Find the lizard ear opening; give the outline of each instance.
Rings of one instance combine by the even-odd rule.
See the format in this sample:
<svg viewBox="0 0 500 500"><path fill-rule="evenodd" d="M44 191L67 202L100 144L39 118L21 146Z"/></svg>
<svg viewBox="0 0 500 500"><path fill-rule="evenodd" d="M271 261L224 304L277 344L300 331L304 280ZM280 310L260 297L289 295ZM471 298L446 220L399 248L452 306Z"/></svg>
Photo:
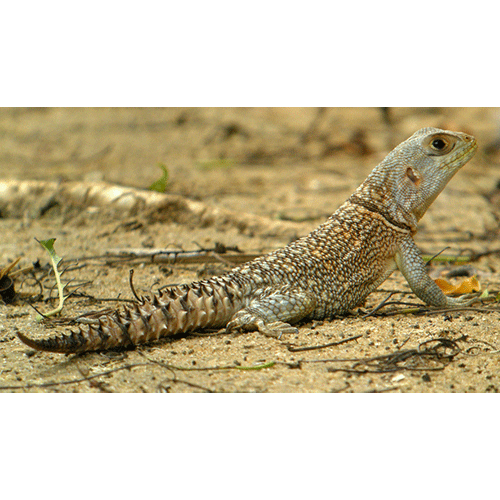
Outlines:
<svg viewBox="0 0 500 500"><path fill-rule="evenodd" d="M411 167L408 167L406 170L406 175L411 181L414 185L418 187L421 181L421 180L415 172Z"/></svg>

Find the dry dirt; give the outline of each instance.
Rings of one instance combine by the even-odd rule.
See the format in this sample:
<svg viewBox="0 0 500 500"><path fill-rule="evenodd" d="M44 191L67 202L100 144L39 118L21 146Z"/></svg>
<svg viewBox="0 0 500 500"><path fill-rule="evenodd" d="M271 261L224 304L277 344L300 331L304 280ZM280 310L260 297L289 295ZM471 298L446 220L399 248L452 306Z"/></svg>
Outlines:
<svg viewBox="0 0 500 500"><path fill-rule="evenodd" d="M126 248L195 250L221 244L249 253L269 252L310 231L336 209L392 147L423 126L436 126L474 133L481 147L475 158L459 172L425 216L415 240L425 254L468 255L491 251L468 264L492 298L500 291L499 272L500 156L493 144L498 132L499 110L471 108L391 108L386 116L380 108L328 109L307 108L187 109L3 109L0 113L0 185L9 180L107 182L146 190L161 174L158 163L167 165L169 176L167 191L202 203L213 209L224 209L222 217L197 218L178 210L155 213L137 208L125 212L101 205L65 203L32 193L21 202L0 201L0 268L21 257L14 270L40 262L35 275L21 274L14 277L18 297L12 304L0 304L0 388L4 391L31 392L497 392L500 388L500 341L497 304L492 299L471 309L441 312L408 313L406 303L421 305L398 272L388 279L357 314L329 322L302 324L298 334L277 340L252 332L173 338L125 352L103 352L69 356L34 351L17 340L16 331L37 337L65 330L53 322L38 325L32 305L43 312L55 306L54 279L45 273L49 260L35 239L57 238L55 246L66 268L63 280L75 294L68 299L62 314L72 318L84 312L120 306L116 299L132 299L128 272L133 267L135 289L143 294L169 283L182 283L228 271L233 253L221 255L224 260L204 263L152 263L148 260L117 262L102 257L111 249ZM435 278L457 268L457 263L434 263L429 270ZM398 291L390 300L404 303L388 305L372 316L362 317L389 295L389 291ZM354 340L315 350L291 351L290 347L317 346L358 337ZM353 360L380 357L364 364Z"/></svg>

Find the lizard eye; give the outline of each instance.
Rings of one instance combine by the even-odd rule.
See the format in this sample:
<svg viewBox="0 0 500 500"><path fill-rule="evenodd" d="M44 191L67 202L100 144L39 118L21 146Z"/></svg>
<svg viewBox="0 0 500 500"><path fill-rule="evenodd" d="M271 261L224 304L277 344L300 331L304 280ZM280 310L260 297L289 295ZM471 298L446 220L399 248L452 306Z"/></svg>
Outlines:
<svg viewBox="0 0 500 500"><path fill-rule="evenodd" d="M433 156L445 155L451 152L455 146L456 140L452 137L443 134L439 134L428 137L424 144L425 149L427 154Z"/></svg>
<svg viewBox="0 0 500 500"><path fill-rule="evenodd" d="M435 139L432 143L432 147L437 150L441 150L445 148L446 144L442 139Z"/></svg>

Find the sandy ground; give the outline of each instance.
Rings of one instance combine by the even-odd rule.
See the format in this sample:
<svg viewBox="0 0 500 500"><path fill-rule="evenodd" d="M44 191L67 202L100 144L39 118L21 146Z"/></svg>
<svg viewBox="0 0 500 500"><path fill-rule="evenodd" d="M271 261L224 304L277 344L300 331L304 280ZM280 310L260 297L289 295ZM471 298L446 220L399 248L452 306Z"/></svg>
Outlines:
<svg viewBox="0 0 500 500"><path fill-rule="evenodd" d="M161 176L160 162L168 167L167 191L224 211L224 217L203 219L165 211L158 213L139 209L123 211L104 206L51 203L43 196L30 195L19 204L0 199L0 268L21 257L13 271L38 263L34 274L18 274L13 281L19 296L10 304L0 304L0 387L3 391L30 392L497 392L500 388L500 335L497 328L499 309L494 299L500 289L499 273L500 157L494 145L500 110L472 108L430 108L390 109L387 116L379 108L329 109L306 108L188 109L4 109L0 111L0 181L17 180L101 182L146 189ZM143 294L169 283L183 283L227 271L234 261L230 252L211 262L153 263L149 260L117 261L103 256L112 249L125 248L194 250L214 247L218 243L252 254L272 251L309 232L332 213L392 148L422 126L436 126L474 133L481 147L475 158L454 178L423 219L416 240L423 253L456 256L484 255L468 263L468 272L476 275L492 299L466 310L407 313L408 304L421 305L398 272L388 279L357 314L329 322L302 324L298 334L277 340L254 333L178 337L124 352L104 352L70 356L32 351L17 339L16 332L43 337L65 329L54 321L38 324L33 306L43 312L55 306L54 279L47 275L48 257L34 239L56 238L56 250L63 259L63 280L75 294L65 302L64 317L121 305L117 299L132 299L128 271L134 268L134 285ZM429 269L432 277L442 276L459 266L454 262L434 263ZM363 316L393 292L391 299L405 304L388 304L374 316ZM312 350L296 350L336 342L340 344Z"/></svg>

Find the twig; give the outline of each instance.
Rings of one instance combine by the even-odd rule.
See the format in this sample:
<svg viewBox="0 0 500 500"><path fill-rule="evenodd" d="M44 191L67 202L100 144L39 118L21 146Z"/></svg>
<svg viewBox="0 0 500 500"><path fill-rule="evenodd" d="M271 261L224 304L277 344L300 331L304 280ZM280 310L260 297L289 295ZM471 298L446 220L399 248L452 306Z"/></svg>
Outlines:
<svg viewBox="0 0 500 500"><path fill-rule="evenodd" d="M419 371L439 371L444 369L447 365L461 350L458 346L457 342L449 339L437 338L423 342L416 348L397 351L389 354L367 358L343 358L303 360L299 363L324 363L355 362L351 367L328 368L328 371L335 372L339 371L362 374L367 373L383 373L392 372L400 370ZM440 362L441 366L415 366L415 362L422 359L429 359ZM440 352L440 349L449 349L453 350L449 353ZM433 342L438 344L433 347L424 347ZM412 366L407 363L413 361L414 365Z"/></svg>
<svg viewBox="0 0 500 500"><path fill-rule="evenodd" d="M9 274L9 273L12 269L21 259L21 257L19 257L16 259L11 263L5 267L0 269L0 279ZM15 272L11 273L10 272L10 277L12 277L13 276ZM19 272L19 271L20 270L16 271Z"/></svg>
<svg viewBox="0 0 500 500"><path fill-rule="evenodd" d="M300 352L302 351L315 350L335 346L343 344L354 340L363 336L360 334L355 336L351 337L338 341L320 345L300 347L293 346L289 344L286 348L291 352Z"/></svg>
<svg viewBox="0 0 500 500"><path fill-rule="evenodd" d="M131 289L132 293L137 301L140 303L144 303L144 300L140 300L142 299L138 296L134 287L133 281L134 269L130 269L129 272L129 285Z"/></svg>
<svg viewBox="0 0 500 500"><path fill-rule="evenodd" d="M171 371L173 374L172 382L182 383L195 388L198 388L210 393L215 392L210 389L189 381L178 379L172 367L169 366L162 363L158 363L153 360L149 360L149 362L143 363L135 363L120 367L119 367L103 372L89 376L85 376L79 379L54 382L50 382L39 384L11 385L13 386L0 386L0 390L14 390L19 389L42 388L54 387L55 386L76 384L93 380L93 379L108 375L116 372L137 367L145 366L149 366L153 363Z"/></svg>
<svg viewBox="0 0 500 500"><path fill-rule="evenodd" d="M137 367L146 366L150 366L154 364L171 371L174 375L172 381L186 384L209 392L214 392L210 389L185 380L178 379L175 374L174 370L188 371L195 370L226 370L230 369L249 370L256 370L274 366L274 362L267 363L262 365L254 366L242 366L244 367L235 366L206 368L184 367L178 367L166 364L149 358L141 353L148 362L142 363L135 363L113 369L93 375L84 377L78 379L44 383L38 384L30 384L6 386L0 386L0 390L14 390L19 389L42 388L52 387L60 385L70 385L84 382L116 372Z"/></svg>
<svg viewBox="0 0 500 500"><path fill-rule="evenodd" d="M34 270L34 266L32 265L25 267L14 271L10 273L9 274L9 275L11 278L17 276L21 274L26 274Z"/></svg>
<svg viewBox="0 0 500 500"><path fill-rule="evenodd" d="M150 366L150 363L136 363L128 365L109 370L101 373L78 379L54 382L50 382L39 384L30 384L11 386L0 386L0 390L26 389L35 388L43 388L56 386L61 385L67 385L79 383L94 379L99 377L108 375L112 373L127 369L143 366Z"/></svg>
<svg viewBox="0 0 500 500"><path fill-rule="evenodd" d="M425 315L446 313L459 312L469 311L470 312L500 312L500 307L492 308L486 308L466 306L462 307L456 307L444 309L435 309L424 306L418 306L402 309L396 309L392 311L387 311L380 314L381 317L393 316L401 314L403 315L410 314Z"/></svg>
<svg viewBox="0 0 500 500"><path fill-rule="evenodd" d="M445 309L431 309L421 308L417 313L426 314L435 314L444 313L469 311L470 312L483 312L487 313L496 312L500 312L500 307L492 308L473 307L469 306L465 306L463 307L456 307Z"/></svg>
<svg viewBox="0 0 500 500"><path fill-rule="evenodd" d="M203 249L191 251L177 250L149 249L110 249L105 255L89 257L84 259L105 259L109 261L114 258L118 261L136 261L136 260L154 263L169 263L173 264L186 263L198 264L199 263L213 263L222 262L231 264L238 264L247 262L263 255L262 253L237 253L225 254L222 258L220 253L213 250ZM85 260L81 258L78 260Z"/></svg>
<svg viewBox="0 0 500 500"><path fill-rule="evenodd" d="M426 263L427 267L431 262L439 256L446 250L450 248L451 247L446 247L434 255L432 256L423 255L422 257L424 261L428 261ZM441 257L444 258L444 257L445 256Z"/></svg>
<svg viewBox="0 0 500 500"><path fill-rule="evenodd" d="M387 301L397 292L390 292L390 294L381 302L373 309L364 315L363 314L362 319L365 319L370 316L377 312L379 310L386 305Z"/></svg>

